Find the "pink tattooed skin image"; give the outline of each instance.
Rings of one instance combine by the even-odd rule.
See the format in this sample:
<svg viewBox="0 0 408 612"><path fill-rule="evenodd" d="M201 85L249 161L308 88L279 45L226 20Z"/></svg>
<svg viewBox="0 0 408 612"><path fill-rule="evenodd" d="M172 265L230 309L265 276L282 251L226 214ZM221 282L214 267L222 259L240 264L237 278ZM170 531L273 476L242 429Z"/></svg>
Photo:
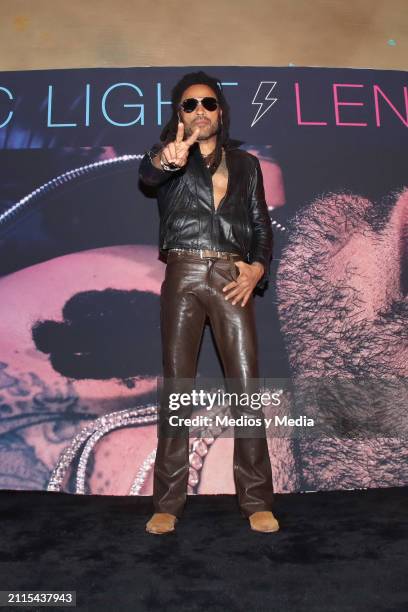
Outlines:
<svg viewBox="0 0 408 612"><path fill-rule="evenodd" d="M408 190L404 188L390 192L379 201L372 201L353 193L328 193L306 205L293 218L288 241L282 252L276 277L277 305L282 332L293 378L327 381L332 377L379 381L380 385L389 381L405 381L408 374L408 314L406 266L408 230ZM336 406L338 420L351 418L356 426L362 424L363 435L359 439L331 436L296 440L299 470L297 486L307 490L400 486L408 483L407 411L408 399L406 388L402 383L383 403L380 410L363 403L353 403L353 412L350 416L350 396L339 397ZM364 428L370 419L375 421L377 435L364 435Z"/></svg>
<svg viewBox="0 0 408 612"><path fill-rule="evenodd" d="M0 423L3 435L7 434L7 444L2 449L2 487L27 489L46 488L50 473L54 468L61 452L89 422L108 413L132 407L137 396L156 388L156 379L148 376L130 377L126 385L120 377L102 379L99 373L82 380L73 374L72 378L59 373L59 364L50 362L50 352L54 359L79 361L84 348L79 339L69 338L70 326L64 311L72 300L84 296L88 298L86 326L92 325L90 312L93 308L96 316L107 315L108 309L102 310L103 299L110 290L116 290L129 297L134 290L158 294L164 267L150 247L122 246L96 249L62 256L21 270L0 279L1 303L0 308L1 330L0 387L3 408ZM96 444L93 460L89 466L89 492L103 494L126 494L135 471L155 445L155 427L148 426L140 430L128 428L109 433ZM56 337L55 341L61 349L60 353L33 340L36 323L45 321L60 326L66 337ZM100 335L107 335L109 325L100 329ZM45 340L51 344L52 333ZM14 424L20 424L20 428L12 429Z"/></svg>

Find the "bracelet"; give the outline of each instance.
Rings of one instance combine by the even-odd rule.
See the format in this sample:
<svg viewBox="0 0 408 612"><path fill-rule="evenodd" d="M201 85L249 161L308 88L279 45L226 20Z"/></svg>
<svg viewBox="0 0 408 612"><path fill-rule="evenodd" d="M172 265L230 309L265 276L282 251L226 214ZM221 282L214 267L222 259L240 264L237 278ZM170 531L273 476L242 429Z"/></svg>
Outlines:
<svg viewBox="0 0 408 612"><path fill-rule="evenodd" d="M165 171L176 171L180 170L180 167L172 165L166 164L160 157L160 162L161 168ZM152 155L152 150L148 150L146 153L151 163L154 167L156 167L153 162L153 161L152 157L155 157L159 152L160 154L160 150L156 151L153 156Z"/></svg>
<svg viewBox="0 0 408 612"><path fill-rule="evenodd" d="M160 158L160 163L163 170L168 171L176 171L180 169L177 165L176 167L172 162L172 164L168 164L161 159L163 158Z"/></svg>
<svg viewBox="0 0 408 612"><path fill-rule="evenodd" d="M152 150L147 150L146 153L153 167L159 170L155 165L153 162L153 157L155 157L160 151L155 152L153 156L152 152L153 154ZM162 168L162 170L167 170L172 171L173 169L172 168L167 166L167 164L160 159L160 163ZM173 170L178 170L179 169L178 167Z"/></svg>

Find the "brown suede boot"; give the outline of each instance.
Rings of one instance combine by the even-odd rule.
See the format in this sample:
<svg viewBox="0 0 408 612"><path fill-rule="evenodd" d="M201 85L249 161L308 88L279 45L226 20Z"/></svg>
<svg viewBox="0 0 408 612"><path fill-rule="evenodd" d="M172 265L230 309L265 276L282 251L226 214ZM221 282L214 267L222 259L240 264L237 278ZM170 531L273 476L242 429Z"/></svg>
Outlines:
<svg viewBox="0 0 408 612"><path fill-rule="evenodd" d="M178 519L175 515L167 513L154 513L153 515L146 525L146 531L150 533L157 534L162 534L171 532L175 530L175 523Z"/></svg>
<svg viewBox="0 0 408 612"><path fill-rule="evenodd" d="M259 511L254 513L249 516L250 525L252 530L264 532L274 532L279 530L279 524L277 520L271 511Z"/></svg>

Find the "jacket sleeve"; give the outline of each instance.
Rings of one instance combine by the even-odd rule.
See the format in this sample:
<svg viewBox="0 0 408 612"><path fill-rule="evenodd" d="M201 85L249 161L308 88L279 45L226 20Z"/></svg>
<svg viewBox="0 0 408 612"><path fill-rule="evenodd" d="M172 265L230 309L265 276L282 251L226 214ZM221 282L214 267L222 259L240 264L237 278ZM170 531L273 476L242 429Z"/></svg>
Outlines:
<svg viewBox="0 0 408 612"><path fill-rule="evenodd" d="M155 167L152 162L152 158L163 148L163 144L157 143L152 146L152 148L145 152L145 154L140 163L139 168L139 178L144 183L151 186L157 186L163 183L173 176L175 175L179 175L179 171L166 171Z"/></svg>
<svg viewBox="0 0 408 612"><path fill-rule="evenodd" d="M271 222L265 196L262 172L259 161L256 157L255 160L255 167L250 180L250 194L249 211L250 223L252 224L253 234L249 258L249 263L258 262L262 263L264 267L264 274L257 283L256 289L264 290L270 278L270 265L272 256L273 244L273 235Z"/></svg>

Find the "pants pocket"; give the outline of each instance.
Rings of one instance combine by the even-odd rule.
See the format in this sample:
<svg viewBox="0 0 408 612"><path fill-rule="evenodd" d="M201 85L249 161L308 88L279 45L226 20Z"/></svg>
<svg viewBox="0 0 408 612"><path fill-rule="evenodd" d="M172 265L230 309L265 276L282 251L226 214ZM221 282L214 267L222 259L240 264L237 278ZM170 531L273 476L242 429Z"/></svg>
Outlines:
<svg viewBox="0 0 408 612"><path fill-rule="evenodd" d="M232 278L236 281L239 276L240 272L238 267L235 265L234 261L231 261L230 264L230 269Z"/></svg>

